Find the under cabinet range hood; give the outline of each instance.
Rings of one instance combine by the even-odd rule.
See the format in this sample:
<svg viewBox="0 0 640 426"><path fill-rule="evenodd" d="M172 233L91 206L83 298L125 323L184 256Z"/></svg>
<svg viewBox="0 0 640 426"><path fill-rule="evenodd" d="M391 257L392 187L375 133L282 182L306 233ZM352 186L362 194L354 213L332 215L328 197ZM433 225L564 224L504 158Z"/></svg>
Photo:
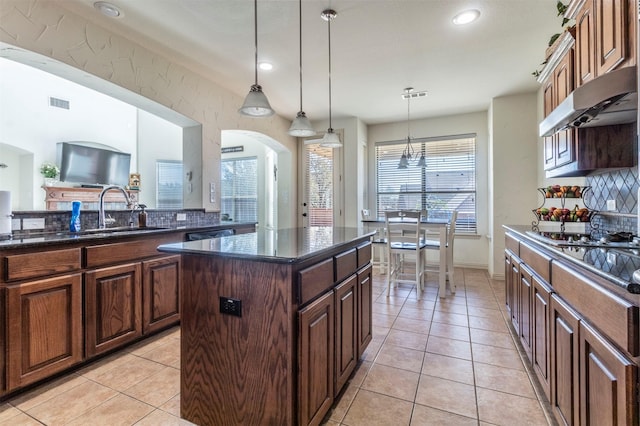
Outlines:
<svg viewBox="0 0 640 426"><path fill-rule="evenodd" d="M637 120L638 99L637 94L637 66L619 68L598 77L577 88L548 115L539 125L539 136L549 136L561 130L571 127L594 127L630 123Z"/></svg>

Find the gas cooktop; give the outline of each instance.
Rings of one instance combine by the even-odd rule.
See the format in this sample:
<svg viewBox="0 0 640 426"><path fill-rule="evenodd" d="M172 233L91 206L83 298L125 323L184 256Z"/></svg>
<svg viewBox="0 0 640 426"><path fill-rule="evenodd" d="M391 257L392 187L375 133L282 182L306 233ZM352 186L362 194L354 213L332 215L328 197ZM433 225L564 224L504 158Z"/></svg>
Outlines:
<svg viewBox="0 0 640 426"><path fill-rule="evenodd" d="M587 247L616 248L640 249L640 238L630 233L619 232L611 233L606 233L600 238L593 238L588 234L571 233L545 232L537 231L527 231L527 235L547 244L556 246Z"/></svg>

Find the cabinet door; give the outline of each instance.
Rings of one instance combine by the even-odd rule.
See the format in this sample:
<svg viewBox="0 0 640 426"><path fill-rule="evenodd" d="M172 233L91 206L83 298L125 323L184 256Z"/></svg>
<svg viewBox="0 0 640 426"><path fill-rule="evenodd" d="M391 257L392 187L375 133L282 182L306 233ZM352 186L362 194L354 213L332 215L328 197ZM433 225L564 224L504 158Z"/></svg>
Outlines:
<svg viewBox="0 0 640 426"><path fill-rule="evenodd" d="M550 399L550 327L549 323L550 315L550 304L551 290L547 283L538 277L535 274L532 278L532 356L531 358L534 371L548 399Z"/></svg>
<svg viewBox="0 0 640 426"><path fill-rule="evenodd" d="M64 276L9 286L6 290L6 299L7 316L10 320L7 329L7 386L9 391L40 380L82 361L82 274L72 274Z"/></svg>
<svg viewBox="0 0 640 426"><path fill-rule="evenodd" d="M358 318L358 359L360 359L368 346L372 339L372 300L373 296L372 291L372 265L370 264L365 268L358 272L358 280L359 284L358 293L358 301L359 305Z"/></svg>
<svg viewBox="0 0 640 426"><path fill-rule="evenodd" d="M579 328L579 316L553 293L551 299L551 405L556 418L560 425L579 425L579 385L578 360L579 342L578 338Z"/></svg>
<svg viewBox="0 0 640 426"><path fill-rule="evenodd" d="M533 272L526 266L522 265L520 270L518 298L519 312L519 327L518 331L520 340L527 355L531 360L532 356L532 339L531 316L532 280Z"/></svg>
<svg viewBox="0 0 640 426"><path fill-rule="evenodd" d="M180 304L181 274L181 256L175 255L143 262L143 293L142 297L143 303L143 334L150 333L176 323L180 320L179 308Z"/></svg>
<svg viewBox="0 0 640 426"><path fill-rule="evenodd" d="M299 384L299 421L300 425L319 424L332 405L334 394L334 292L330 291L299 312L299 372L298 376Z"/></svg>
<svg viewBox="0 0 640 426"><path fill-rule="evenodd" d="M357 350L358 335L357 320L358 304L357 291L359 286L357 275L353 275L344 282L335 287L335 380L335 386L334 395L338 394L355 368L358 359Z"/></svg>
<svg viewBox="0 0 640 426"><path fill-rule="evenodd" d="M514 298L514 289L512 279L512 256L509 251L505 251L505 304L510 318L514 317L513 316Z"/></svg>
<svg viewBox="0 0 640 426"><path fill-rule="evenodd" d="M134 263L114 267L104 268L86 272L85 277L85 335L86 353L88 357L110 350L129 342L142 335L141 294L141 263Z"/></svg>
<svg viewBox="0 0 640 426"><path fill-rule="evenodd" d="M515 330L519 332L520 304L520 297L519 293L520 287L520 270L521 260L517 257L511 254L510 261L510 269L509 273L510 275L509 279L511 296L511 320Z"/></svg>
<svg viewBox="0 0 640 426"><path fill-rule="evenodd" d="M4 332L6 329L6 315L0 314L0 335L0 397L6 393L6 348L7 350L6 333ZM5 288L0 285L0 307L4 308L6 313L5 296Z"/></svg>
<svg viewBox="0 0 640 426"><path fill-rule="evenodd" d="M636 388L637 376L637 369L636 365L589 326L581 321L580 326L580 425L628 425L637 424L637 416L638 404Z"/></svg>
<svg viewBox="0 0 640 426"><path fill-rule="evenodd" d="M627 40L628 24L627 26L627 10L628 0L595 0L594 34L595 38L595 55L596 75L601 75L614 69L626 59L628 55Z"/></svg>
<svg viewBox="0 0 640 426"><path fill-rule="evenodd" d="M575 62L575 86L578 87L584 84L588 81L594 78L595 73L594 56L594 44L595 40L594 29L594 15L593 11L594 5L594 0L587 0L579 12L576 18L576 39Z"/></svg>

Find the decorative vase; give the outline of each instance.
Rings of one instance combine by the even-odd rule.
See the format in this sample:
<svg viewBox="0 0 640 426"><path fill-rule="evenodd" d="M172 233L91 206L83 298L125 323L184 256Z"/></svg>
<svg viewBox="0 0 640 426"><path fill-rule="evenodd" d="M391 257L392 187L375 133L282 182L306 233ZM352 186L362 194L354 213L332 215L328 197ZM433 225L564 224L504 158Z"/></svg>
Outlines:
<svg viewBox="0 0 640 426"><path fill-rule="evenodd" d="M45 176L44 181L44 185L47 186L56 186L54 185L58 182L56 178L46 178Z"/></svg>

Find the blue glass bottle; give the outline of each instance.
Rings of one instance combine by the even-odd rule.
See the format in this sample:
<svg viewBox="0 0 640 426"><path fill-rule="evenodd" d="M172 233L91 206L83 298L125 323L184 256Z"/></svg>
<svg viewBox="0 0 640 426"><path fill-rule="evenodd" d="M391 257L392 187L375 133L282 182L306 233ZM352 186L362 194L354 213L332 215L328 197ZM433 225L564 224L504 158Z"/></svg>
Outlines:
<svg viewBox="0 0 640 426"><path fill-rule="evenodd" d="M81 231L80 213L82 204L81 201L72 201L72 210L70 224L70 232L77 232Z"/></svg>

